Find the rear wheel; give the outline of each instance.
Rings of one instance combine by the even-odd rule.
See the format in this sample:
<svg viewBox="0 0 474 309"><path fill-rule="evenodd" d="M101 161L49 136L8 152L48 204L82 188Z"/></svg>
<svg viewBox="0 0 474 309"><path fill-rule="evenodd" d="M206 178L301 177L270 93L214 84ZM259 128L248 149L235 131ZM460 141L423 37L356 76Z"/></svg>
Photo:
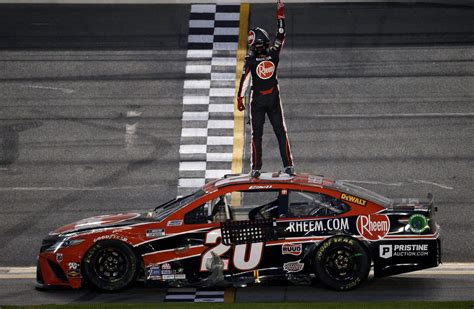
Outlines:
<svg viewBox="0 0 474 309"><path fill-rule="evenodd" d="M126 287L136 278L138 260L132 249L126 244L120 241L106 240L97 243L88 251L83 261L83 269L86 279L96 288L107 291L116 291Z"/></svg>
<svg viewBox="0 0 474 309"><path fill-rule="evenodd" d="M360 242L352 238L345 236L336 236L325 241L316 251L314 267L314 271L322 283L329 288L336 290L350 290L360 285L367 279L370 269L370 259L366 249Z"/></svg>

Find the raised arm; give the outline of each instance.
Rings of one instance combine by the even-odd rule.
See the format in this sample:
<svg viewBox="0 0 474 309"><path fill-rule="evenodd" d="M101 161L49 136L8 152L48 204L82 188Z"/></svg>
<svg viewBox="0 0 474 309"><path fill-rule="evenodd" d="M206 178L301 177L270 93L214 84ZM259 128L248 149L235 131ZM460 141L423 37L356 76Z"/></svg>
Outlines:
<svg viewBox="0 0 474 309"><path fill-rule="evenodd" d="M243 98L245 95L248 89L251 82L251 78L250 69L247 64L247 60L246 60L242 71L242 75L240 80L238 92L237 97L237 107L239 111L243 111L245 108L244 101L243 103Z"/></svg>
<svg viewBox="0 0 474 309"><path fill-rule="evenodd" d="M286 32L285 34L285 22L284 5L282 0L278 0L277 7L277 32L275 40L272 47L270 47L276 51L280 52L284 44Z"/></svg>

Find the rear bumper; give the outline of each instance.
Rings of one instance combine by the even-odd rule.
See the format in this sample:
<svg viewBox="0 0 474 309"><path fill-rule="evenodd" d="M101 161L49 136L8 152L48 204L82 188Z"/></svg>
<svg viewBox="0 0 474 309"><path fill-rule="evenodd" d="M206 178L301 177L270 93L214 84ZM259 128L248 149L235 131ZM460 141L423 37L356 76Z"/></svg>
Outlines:
<svg viewBox="0 0 474 309"><path fill-rule="evenodd" d="M374 272L374 277L381 277L393 275L415 271L430 268L437 267L441 262L441 242L439 238L426 240L416 240L381 241L373 250Z"/></svg>

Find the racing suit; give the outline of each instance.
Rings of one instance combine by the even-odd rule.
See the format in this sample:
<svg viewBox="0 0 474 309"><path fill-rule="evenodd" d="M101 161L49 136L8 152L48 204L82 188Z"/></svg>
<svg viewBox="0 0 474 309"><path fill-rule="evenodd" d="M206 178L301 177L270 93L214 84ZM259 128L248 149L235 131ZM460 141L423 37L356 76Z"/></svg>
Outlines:
<svg viewBox="0 0 474 309"><path fill-rule="evenodd" d="M251 170L260 170L262 166L262 140L265 117L267 114L278 141L280 154L283 162L283 167L293 167L293 161L290 144L288 139L283 110L281 103L279 87L277 77L277 70L279 62L279 55L283 46L285 38L285 22L283 8L279 8L277 16L277 34L273 44L267 49L265 54L261 54L257 55L251 52L246 58L240 82L238 93L238 97L241 101L251 83L251 97L249 107L250 111L251 135Z"/></svg>

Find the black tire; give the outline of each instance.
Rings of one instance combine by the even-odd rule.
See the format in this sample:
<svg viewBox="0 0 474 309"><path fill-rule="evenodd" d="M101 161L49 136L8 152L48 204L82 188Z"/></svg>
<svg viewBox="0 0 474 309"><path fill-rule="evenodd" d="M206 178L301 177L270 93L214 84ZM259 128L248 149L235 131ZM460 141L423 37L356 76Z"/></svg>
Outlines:
<svg viewBox="0 0 474 309"><path fill-rule="evenodd" d="M315 252L313 268L317 276L323 285L331 289L340 291L353 289L361 284L367 279L370 269L370 257L365 247L358 240L345 236L336 236L324 241Z"/></svg>
<svg viewBox="0 0 474 309"><path fill-rule="evenodd" d="M137 270L138 260L132 248L123 242L112 240L105 240L96 243L87 253L83 260L83 270L85 278L93 287L103 291L117 291L125 288L136 278Z"/></svg>

